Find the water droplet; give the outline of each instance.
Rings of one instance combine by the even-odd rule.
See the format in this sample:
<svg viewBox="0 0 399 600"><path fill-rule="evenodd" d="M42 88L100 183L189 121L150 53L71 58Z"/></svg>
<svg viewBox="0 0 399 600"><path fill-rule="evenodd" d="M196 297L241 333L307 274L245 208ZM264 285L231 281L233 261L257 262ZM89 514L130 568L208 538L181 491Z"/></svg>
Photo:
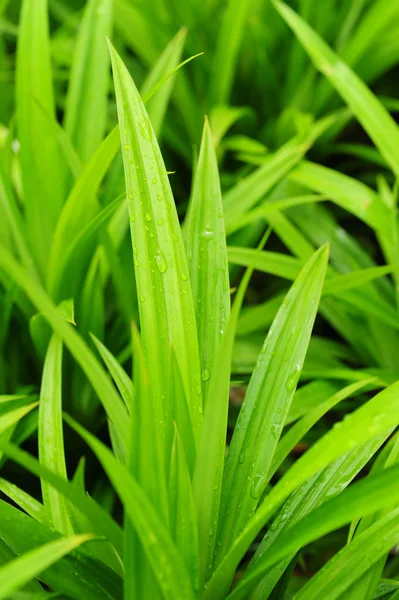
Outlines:
<svg viewBox="0 0 399 600"><path fill-rule="evenodd" d="M163 196L160 194L157 195L157 200L160 201L164 200L163 199Z"/></svg>
<svg viewBox="0 0 399 600"><path fill-rule="evenodd" d="M300 374L300 364L296 365L296 366L294 370L289 376L286 382L286 388L288 392L293 392L298 382Z"/></svg>
<svg viewBox="0 0 399 600"><path fill-rule="evenodd" d="M135 216L133 215L130 216L130 221L133 222L135 222Z"/></svg>
<svg viewBox="0 0 399 600"><path fill-rule="evenodd" d="M151 141L152 139L152 135L151 126L149 123L142 121L144 122L139 122L139 130L143 138L147 140L147 141Z"/></svg>
<svg viewBox="0 0 399 600"><path fill-rule="evenodd" d="M126 150L129 150L130 148L131 147L127 144L126 144L122 147Z"/></svg>
<svg viewBox="0 0 399 600"><path fill-rule="evenodd" d="M138 250L136 246L133 246L133 254L136 255L138 254Z"/></svg>
<svg viewBox="0 0 399 600"><path fill-rule="evenodd" d="M199 406L197 410L198 414L203 414L203 407L201 406Z"/></svg>
<svg viewBox="0 0 399 600"><path fill-rule="evenodd" d="M145 219L149 222L151 221L151 217L150 213L147 212L145 216Z"/></svg>
<svg viewBox="0 0 399 600"><path fill-rule="evenodd" d="M140 264L138 260L134 260L134 264L137 268Z"/></svg>
<svg viewBox="0 0 399 600"><path fill-rule="evenodd" d="M239 463L242 464L245 462L245 451L246 450L242 451L239 457Z"/></svg>
<svg viewBox="0 0 399 600"><path fill-rule="evenodd" d="M187 281L188 279L188 278L187 274L183 273L181 274L181 278L183 281Z"/></svg>
<svg viewBox="0 0 399 600"><path fill-rule="evenodd" d="M210 376L210 372L208 368L204 368L202 371L201 376L202 376L202 380L205 381L209 380Z"/></svg>
<svg viewBox="0 0 399 600"><path fill-rule="evenodd" d="M273 438L277 440L279 436L279 426L275 424L272 424L271 427L271 434Z"/></svg>
<svg viewBox="0 0 399 600"><path fill-rule="evenodd" d="M153 184L156 184L157 183L157 179L155 178L153 178L152 181Z"/></svg>
<svg viewBox="0 0 399 600"><path fill-rule="evenodd" d="M214 236L214 232L209 225L206 225L205 229L201 232L201 236L207 241L210 241Z"/></svg>
<svg viewBox="0 0 399 600"><path fill-rule="evenodd" d="M145 301L145 299L143 295L140 295L140 301L143 302Z"/></svg>
<svg viewBox="0 0 399 600"><path fill-rule="evenodd" d="M250 491L251 498L258 499L262 493L265 476L261 474L258 474L254 477Z"/></svg>
<svg viewBox="0 0 399 600"><path fill-rule="evenodd" d="M197 395L201 395L201 384L199 383L197 383L196 387L196 391Z"/></svg>
<svg viewBox="0 0 399 600"><path fill-rule="evenodd" d="M167 265L166 260L163 253L162 253L161 249L158 249L158 253L154 256L156 264L157 267L160 272L163 273L167 270Z"/></svg>

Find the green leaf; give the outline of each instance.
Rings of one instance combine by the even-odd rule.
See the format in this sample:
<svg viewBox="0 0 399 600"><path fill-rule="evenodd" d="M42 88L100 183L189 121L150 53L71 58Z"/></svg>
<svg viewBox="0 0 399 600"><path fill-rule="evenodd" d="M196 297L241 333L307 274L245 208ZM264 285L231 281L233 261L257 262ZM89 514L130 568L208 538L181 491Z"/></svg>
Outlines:
<svg viewBox="0 0 399 600"><path fill-rule="evenodd" d="M296 166L317 138L325 130L333 124L334 118L327 117L313 125L305 139L298 137L293 138L272 155L265 158L265 163L246 177L242 179L225 194L223 199L224 205L226 230L228 234L236 228L242 217L270 192L273 187Z"/></svg>
<svg viewBox="0 0 399 600"><path fill-rule="evenodd" d="M51 115L55 114L50 55L47 0L23 0L19 28L17 52L16 79L16 106L21 165L28 238L39 272L45 275L52 235L62 207L63 197L63 170L57 141L39 104Z"/></svg>
<svg viewBox="0 0 399 600"><path fill-rule="evenodd" d="M228 105L239 51L251 2L250 0L243 0L237 4L236 0L230 0L225 10L220 30L218 34L216 51L214 55L209 87L210 105Z"/></svg>
<svg viewBox="0 0 399 600"><path fill-rule="evenodd" d="M150 383L150 377L139 335L135 327L132 327L132 345L134 360L134 375L135 389L132 407L132 427L127 465L130 473L146 495L163 523L168 523L169 513L166 477L166 462L170 454L170 446L163 445L164 439L159 433L159 424L153 410ZM153 569L146 557L146 549L143 545L130 517L126 509L125 516L124 547L125 569L131 569L134 574L126 583L125 590L127 597L133 599L147 594L155 596L159 595L159 586ZM170 427L172 423L170 417L165 424ZM138 564L142 565L140 569L135 568ZM167 431L164 438L168 438Z"/></svg>
<svg viewBox="0 0 399 600"><path fill-rule="evenodd" d="M205 405L205 416L195 468L193 482L194 497L196 505L200 555L200 585L203 586L211 571L216 542L216 538L223 476L228 412L231 362L237 321L244 297L253 270L250 266L246 271L240 284L221 344L216 357L215 368L210 378L209 391L209 397L215 400ZM270 228L260 242L259 249L263 246L270 233Z"/></svg>
<svg viewBox="0 0 399 600"><path fill-rule="evenodd" d="M175 435L172 448L170 469L168 486L170 506L170 531L176 545L185 563L187 571L190 574L193 588L195 590L199 589L199 562L196 515L191 481L183 446L177 429L175 426Z"/></svg>
<svg viewBox="0 0 399 600"><path fill-rule="evenodd" d="M250 588L257 582L266 569L297 549L346 524L355 516L369 514L377 509L394 505L395 499L399 494L399 487L394 480L399 472L399 467L393 467L380 474L368 478L355 484L335 498L327 502L312 512L280 536L258 562L256 567L252 569L251 574L228 598L245 598ZM334 572L334 567L340 563L342 568L345 564L345 558L349 562L354 552L358 563L358 571L352 561L349 571L352 575L352 581L368 568L384 551L373 543L362 545L362 540L358 541L364 534L356 539L358 543L352 542L333 558L297 595L301 598L314 598L327 597L332 599L339 598L340 593L351 584L347 573L345 579L343 573ZM396 520L396 537L398 533L398 510L388 516L391 528L395 528ZM366 533L381 526L380 535L386 527L386 521L380 520L374 528L369 528ZM367 547L367 560L359 561L359 551L365 552ZM310 594L311 588L318 589L319 596ZM370 539L376 540L377 536L371 532ZM326 574L323 581L323 570ZM305 587L309 595L305 595ZM340 561L340 555L345 556ZM366 503L363 498L368 498Z"/></svg>
<svg viewBox="0 0 399 600"><path fill-rule="evenodd" d="M216 156L213 146L212 135L206 118L205 122L191 203L188 214L187 235L187 254L189 265L189 272L196 314L199 345L204 402L207 402L210 375L214 368L217 353L230 311L230 291L223 214L223 209Z"/></svg>
<svg viewBox="0 0 399 600"><path fill-rule="evenodd" d="M48 567L79 546L92 538L92 535L77 535L67 538L53 541L48 543L22 555L0 568L0 599L7 599L9 595L18 590Z"/></svg>
<svg viewBox="0 0 399 600"><path fill-rule="evenodd" d="M285 254L267 251L259 252L251 248L245 248L228 246L227 251L229 262L240 265L245 266L252 263L254 268L286 279L293 280L297 277L304 263L296 258Z"/></svg>
<svg viewBox="0 0 399 600"><path fill-rule="evenodd" d="M13 501L17 505L34 519L41 522L46 523L47 515L43 505L27 493L10 482L0 477L0 491Z"/></svg>
<svg viewBox="0 0 399 600"><path fill-rule="evenodd" d="M346 274L333 277L326 280L323 290L323 294L329 294L338 295L342 292L353 288L362 286L373 280L396 271L399 271L399 266L394 266L386 265L388 266L373 267L350 272Z"/></svg>
<svg viewBox="0 0 399 600"><path fill-rule="evenodd" d="M107 102L109 83L109 56L105 37L111 35L112 11L113 0L89 0L86 5L79 31L74 54L65 109L65 128L75 149L85 164L103 139L106 123Z"/></svg>
<svg viewBox="0 0 399 600"><path fill-rule="evenodd" d="M389 219L389 211L374 190L353 178L323 166L307 161L302 161L289 175L289 179L321 194L325 194L337 204L362 220L376 231L388 231Z"/></svg>
<svg viewBox="0 0 399 600"><path fill-rule="evenodd" d="M294 33L311 58L316 68L325 75L351 109L397 177L399 176L399 129L393 118L380 102L362 81L331 49L322 39L304 20L285 4L277 0L273 0L273 4Z"/></svg>
<svg viewBox="0 0 399 600"><path fill-rule="evenodd" d="M399 382L390 386L354 412L349 415L313 445L308 452L299 459L271 491L250 520L214 573L204 594L204 600L217 600L223 596L229 586L236 567L257 534L266 523L274 512L294 489L324 467L341 456L365 442L393 429L398 423L398 413L395 413L397 403L399 409Z"/></svg>
<svg viewBox="0 0 399 600"><path fill-rule="evenodd" d="M87 268L88 260L93 256L95 244L98 240L99 235L125 199L125 195L121 195L114 200L96 214L93 218L80 232L67 249L63 257L63 264L57 269L53 286L54 292L56 296L63 297L70 295L76 296L83 274Z"/></svg>
<svg viewBox="0 0 399 600"><path fill-rule="evenodd" d="M10 427L15 424L33 409L38 406L39 402L35 402L26 406L22 406L13 410L10 410L1 415L0 416L0 433L4 433Z"/></svg>
<svg viewBox="0 0 399 600"><path fill-rule="evenodd" d="M262 541L258 547L246 573L248 577L260 558L284 532L299 522L313 510L328 500L342 493L361 471L389 436L390 431L361 445L345 454L310 478L296 489L287 500L271 523ZM297 548L264 572L263 578L251 596L251 600L256 600L269 594L281 577L284 571L295 557Z"/></svg>
<svg viewBox="0 0 399 600"><path fill-rule="evenodd" d="M51 339L47 352L43 370L40 397L38 426L39 458L40 462L50 470L67 479L64 447L62 413L62 341L55 333ZM41 483L44 508L48 518L48 524L65 535L71 535L73 531L68 514L68 508L64 497L43 479Z"/></svg>
<svg viewBox="0 0 399 600"><path fill-rule="evenodd" d="M141 330L144 350L152 373L151 381L154 391L158 420L164 421L164 408L159 401L167 392L166 374L170 340L175 349L185 388L195 431L198 436L202 420L202 399L197 337L193 302L190 287L187 264L176 210L167 174L151 124L136 88L125 66L115 50L110 47L116 92L125 174L138 296Z"/></svg>
<svg viewBox="0 0 399 600"><path fill-rule="evenodd" d="M315 408L304 415L302 419L295 424L285 435L280 441L276 449L268 476L269 481L289 453L311 428L316 423L321 419L321 417L337 404L343 400L355 394L363 388L376 381L372 378L351 384L347 386L319 404Z"/></svg>
<svg viewBox="0 0 399 600"><path fill-rule="evenodd" d="M181 29L169 43L153 67L143 84L141 90L141 94L146 104L146 108L149 116L156 136L160 134L166 111L174 86L175 76L168 77L169 73L178 67L183 50L187 33L185 29ZM166 76L169 79L163 83L161 90L157 92L155 96L152 95L154 89ZM146 100L146 96L151 93L151 96Z"/></svg>
<svg viewBox="0 0 399 600"><path fill-rule="evenodd" d="M60 315L57 309L44 291L15 260L6 249L1 249L0 256L0 265L25 292L62 340L80 365L97 394L108 416L112 420L122 439L127 447L129 423L127 417L127 412L119 395L116 391L104 370L84 341Z"/></svg>
<svg viewBox="0 0 399 600"><path fill-rule="evenodd" d="M323 247L313 255L303 269L284 300L267 335L249 384L240 412L227 456L221 504L222 517L218 534L218 561L219 563L248 521L250 515L254 513L268 481L268 472L292 401L302 368L318 307L328 261L328 247Z"/></svg>
<svg viewBox="0 0 399 600"><path fill-rule="evenodd" d="M301 590L296 596L296 600L314 600L321 597L327 597L333 600L340 598L345 590L370 568L391 549L398 539L399 533L399 515L397 509L387 516L381 519L345 547L322 568ZM392 491L387 491L386 495L388 499ZM381 488L379 494L383 493Z"/></svg>
<svg viewBox="0 0 399 600"><path fill-rule="evenodd" d="M105 363L109 372L113 379L129 412L131 412L133 405L133 384L126 372L109 350L98 339L93 333L91 337L97 349Z"/></svg>
<svg viewBox="0 0 399 600"><path fill-rule="evenodd" d="M103 564L90 558L84 549L76 549L53 564L51 560L40 574L40 579L52 589L61 593L72 599L77 600L83 597L88 600L109 600L120 597L122 593L122 579ZM41 523L37 522L17 509L0 500L0 530L2 539L4 539L15 554L22 555L26 553L36 552L40 546L56 542L60 543L72 538L64 538L58 533ZM88 540L94 536L85 534L77 538L83 540ZM22 577L22 567L18 570ZM30 561L25 569L28 570Z"/></svg>
<svg viewBox="0 0 399 600"><path fill-rule="evenodd" d="M103 509L82 490L81 490L74 484L67 481L63 478L45 468L34 457L10 443L0 435L0 448L6 455L29 471L42 479L46 479L53 487L61 492L69 501L86 515L93 528L92 534L102 535L112 543L119 556L122 556L122 536L120 528L107 512Z"/></svg>
<svg viewBox="0 0 399 600"><path fill-rule="evenodd" d="M116 460L109 449L70 418L65 416L67 421L85 440L99 459L114 487L122 500L127 514L138 534L148 559L152 566L160 588L166 599L174 600L182 598L189 600L195 598L190 580L181 557L165 526L158 516L153 506L149 501L145 493L125 467Z"/></svg>
<svg viewBox="0 0 399 600"><path fill-rule="evenodd" d="M19 208L14 196L11 184L6 175L5 171L0 161L0 205L3 213L9 225L18 254L21 261L30 271L35 276L37 276L36 269L27 241L25 228Z"/></svg>
<svg viewBox="0 0 399 600"><path fill-rule="evenodd" d="M80 176L77 180L68 197L60 215L54 235L51 251L47 276L47 282L49 289L55 291L55 283L58 275L58 271L63 269L65 259L72 244L85 227L92 219L98 211L96 196L100 185L108 169L118 150L118 127L115 127L97 149L85 166Z"/></svg>

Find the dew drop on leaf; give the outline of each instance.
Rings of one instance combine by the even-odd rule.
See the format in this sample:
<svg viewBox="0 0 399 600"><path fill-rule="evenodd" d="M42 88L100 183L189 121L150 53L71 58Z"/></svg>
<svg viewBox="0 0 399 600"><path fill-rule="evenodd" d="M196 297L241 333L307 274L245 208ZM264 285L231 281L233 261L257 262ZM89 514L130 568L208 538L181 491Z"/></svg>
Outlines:
<svg viewBox="0 0 399 600"><path fill-rule="evenodd" d="M150 125L143 121L144 122L139 122L139 129L140 133L145 140L150 141L152 140L152 136L151 127Z"/></svg>
<svg viewBox="0 0 399 600"><path fill-rule="evenodd" d="M293 392L298 382L300 374L300 367L301 366L297 365L294 370L289 376L286 382L286 388L288 392Z"/></svg>
<svg viewBox="0 0 399 600"><path fill-rule="evenodd" d="M252 498L257 499L259 498L263 489L264 477L264 475L258 474L254 477L250 491L250 494Z"/></svg>
<svg viewBox="0 0 399 600"><path fill-rule="evenodd" d="M201 232L201 236L207 241L210 241L214 236L214 232L209 225L206 225L205 229Z"/></svg>
<svg viewBox="0 0 399 600"><path fill-rule="evenodd" d="M210 372L208 368L204 368L202 371L201 376L202 376L202 380L205 381L209 380L210 376Z"/></svg>

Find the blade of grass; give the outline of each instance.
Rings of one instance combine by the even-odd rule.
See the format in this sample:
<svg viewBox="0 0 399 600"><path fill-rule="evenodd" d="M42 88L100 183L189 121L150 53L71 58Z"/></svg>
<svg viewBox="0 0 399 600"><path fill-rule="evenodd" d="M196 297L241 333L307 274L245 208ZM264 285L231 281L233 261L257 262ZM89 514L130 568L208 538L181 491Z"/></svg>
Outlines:
<svg viewBox="0 0 399 600"><path fill-rule="evenodd" d="M263 573L266 569L280 560L294 550L348 523L353 515L369 514L376 509L392 506L399 491L393 480L399 471L396 466L384 472L384 477L377 475L356 483L337 497L325 503L279 537L259 561L257 568L252 570L251 576L244 582L228 597L232 600L246 597L249 589ZM314 595L308 597L315 598L326 597L333 599L338 598L343 589L340 585L349 586L348 577L339 582L344 573L339 574L338 579L333 578L333 566L336 561L340 562L340 555L346 555L340 565L344 565L346 556L348 561L356 546L364 552L366 546L377 561L378 551L373 544L363 546L361 539L359 544L345 546L317 575L312 578L296 597L303 598L308 598L304 593L305 587L317 589L320 595ZM398 537L398 510L390 514L385 523L379 522L382 531L389 521L391 529L396 526L395 532ZM353 562L350 567L355 580L362 573L362 569L367 570L368 566L367 561L359 561L359 553L355 559L362 565L358 571L354 570ZM374 540L373 531L369 537ZM318 587L324 583L325 589ZM323 570L326 574L323 582ZM383 489L388 490L384 495ZM363 501L367 496L367 502Z"/></svg>
<svg viewBox="0 0 399 600"><path fill-rule="evenodd" d="M194 429L198 438L202 420L202 399L197 337L193 301L191 293L186 259L176 210L167 174L151 124L136 88L124 64L114 49L110 45L120 127L136 277L142 338L145 353L152 370L151 382L156 402L168 391L165 376L167 366L166 359L169 355L169 339L173 343L185 387ZM164 407L157 405L156 410L162 427L164 420Z"/></svg>
<svg viewBox="0 0 399 600"><path fill-rule="evenodd" d="M248 577L266 551L289 529L298 523L312 511L328 500L341 494L358 475L364 467L376 453L389 436L389 430L387 433L359 446L354 450L350 451L320 471L296 489L281 508L269 527L252 560L246 573ZM265 571L262 580L251 595L249 600L258 600L270 594L286 568L295 557L298 548L288 554L273 566Z"/></svg>
<svg viewBox="0 0 399 600"><path fill-rule="evenodd" d="M204 600L218 600L224 596L231 582L234 571L255 536L266 523L277 508L299 485L321 469L357 446L388 431L397 425L398 421L397 413L393 412L395 403L399 405L399 382L379 393L371 400L351 414L314 444L309 451L298 460L272 490L260 506L254 516L248 523L214 573L204 594Z"/></svg>
<svg viewBox="0 0 399 600"><path fill-rule="evenodd" d="M335 600L341 597L344 591L369 569L382 557L387 554L399 538L399 515L397 509L387 516L380 520L345 547L323 567L311 581L306 584L296 596L297 600L313 600L322 596ZM387 492L388 497L391 492Z"/></svg>
<svg viewBox="0 0 399 600"><path fill-rule="evenodd" d="M316 68L325 75L351 109L397 177L399 176L399 129L393 118L376 97L362 81L331 49L322 39L304 20L285 4L277 0L273 0L273 4L282 17L293 31L311 58Z"/></svg>
<svg viewBox="0 0 399 600"><path fill-rule="evenodd" d="M193 589L198 590L200 585L199 578L199 561L197 531L197 527L194 501L191 481L183 446L176 426L175 429L175 435L172 447L170 469L168 486L170 506L170 528L171 534L179 551L185 563L187 571L191 578Z"/></svg>
<svg viewBox="0 0 399 600"><path fill-rule="evenodd" d="M88 495L74 484L67 481L58 475L50 471L40 464L38 460L19 448L14 444L10 443L0 436L0 447L2 451L14 461L41 479L46 479L54 488L58 490L73 504L86 515L93 527L93 532L97 535L102 535L112 543L119 556L122 556L122 533L120 528L107 511L106 511Z"/></svg>
<svg viewBox="0 0 399 600"><path fill-rule="evenodd" d="M52 129L48 127L46 119L39 107L37 101L41 104L50 115L55 115L55 109L50 58L47 0L23 0L19 28L16 71L16 103L21 166L28 237L32 253L35 258L37 268L43 277L46 270L52 235L62 207L63 197L63 167L57 142Z"/></svg>
<svg viewBox="0 0 399 600"><path fill-rule="evenodd" d="M150 386L150 376L137 329L132 327L132 347L134 359L134 372L135 392L132 407L132 426L127 466L132 476L152 504L163 523L167 524L169 515L166 476L166 461L170 454L170 450L158 434L158 424L152 406L152 398ZM159 583L151 563L147 560L145 548L126 508L125 513L125 554L126 568L131 568L133 575L125 584L125 593L127 597L133 599L147 594L153 597L159 596ZM166 424L171 426L171 421L167 420ZM139 563L142 567L136 570Z"/></svg>
<svg viewBox="0 0 399 600"><path fill-rule="evenodd" d="M93 334L90 335L95 345L115 383L128 410L130 413L133 406L133 385L132 381L123 368L112 354L100 340Z"/></svg>
<svg viewBox="0 0 399 600"><path fill-rule="evenodd" d="M71 245L79 234L90 221L97 211L96 195L102 180L115 156L118 149L118 127L115 127L101 144L85 166L80 176L71 191L59 217L53 240L47 275L47 284L49 289L53 290L58 271L62 270L65 258Z"/></svg>
<svg viewBox="0 0 399 600"><path fill-rule="evenodd" d="M249 520L249 515L254 513L268 481L267 475L292 401L302 368L318 307L328 261L328 247L323 247L313 255L301 272L284 300L282 305L273 322L260 353L245 396L227 456L221 504L222 518L218 535L217 561L220 562Z"/></svg>
<svg viewBox="0 0 399 600"><path fill-rule="evenodd" d="M21 261L30 271L34 276L38 277L34 261L27 243L24 223L16 201L13 192L11 184L6 175L5 171L0 161L0 201L3 213L8 222L19 257Z"/></svg>
<svg viewBox="0 0 399 600"><path fill-rule="evenodd" d="M107 51L106 36L110 36L112 24L112 6L113 0L90 0L86 4L76 43L69 84L65 110L65 129L69 136L72 143L83 163L87 162L99 145L103 138L106 124L107 102L109 83L109 55Z"/></svg>
<svg viewBox="0 0 399 600"><path fill-rule="evenodd" d="M93 248L104 230L105 227L114 214L125 200L125 196L121 195L110 203L96 214L92 220L81 230L65 252L62 258L63 264L57 269L52 289L55 297L63 298L76 295L82 278L82 275L88 262L88 257L93 255L94 251Z"/></svg>
<svg viewBox="0 0 399 600"><path fill-rule="evenodd" d="M23 407L13 409L8 412L6 412L0 416L0 434L4 433L8 429L13 425L17 423L21 419L32 410L38 406L38 402L36 402Z"/></svg>
<svg viewBox="0 0 399 600"><path fill-rule="evenodd" d="M362 220L376 231L389 231L389 211L376 193L370 188L364 184L354 179L327 167L306 161L302 161L289 175L290 180L305 186L322 194L325 194L340 206Z"/></svg>
<svg viewBox="0 0 399 600"><path fill-rule="evenodd" d="M206 118L204 127L192 198L188 214L187 233L187 254L189 265L189 273L196 312L204 403L207 401L210 375L213 371L217 353L230 311L230 293L222 201L216 155L213 146L212 134Z"/></svg>
<svg viewBox="0 0 399 600"><path fill-rule="evenodd" d="M269 481L273 476L277 470L288 455L295 446L311 428L315 424L319 421L324 414L325 414L340 402L353 395L363 388L376 381L373 377L359 382L356 382L347 386L323 402L319 404L311 411L304 415L302 419L299 421L286 433L277 446L268 475Z"/></svg>
<svg viewBox="0 0 399 600"><path fill-rule="evenodd" d="M75 600L83 597L89 600L110 600L110 598L121 597L121 578L103 564L90 558L84 550L76 549L41 572L40 579L52 589ZM41 523L37 522L17 509L2 501L0 501L0 526L1 536L15 553L19 555L36 550L38 546L57 541L68 539ZM90 539L94 537L90 534L84 534L81 539Z"/></svg>
<svg viewBox="0 0 399 600"><path fill-rule="evenodd" d="M119 395L116 391L104 370L84 341L60 315L56 307L44 291L17 262L5 248L0 251L0 265L24 291L50 324L53 329L62 339L83 370L102 403L107 414L114 424L126 446L128 438L128 425L127 412Z"/></svg>
<svg viewBox="0 0 399 600"><path fill-rule="evenodd" d="M209 392L209 397L218 400L208 404L205 408L205 415L193 480L194 499L196 504L200 558L200 589L204 584L211 572L216 542L216 534L219 516L221 492L224 466L225 442L228 414L228 402L230 382L230 373L234 339L237 321L246 290L252 274L252 267L248 267L238 289L232 311L216 357L215 368L210 377ZM270 228L260 242L259 249L264 245L270 233Z"/></svg>
<svg viewBox="0 0 399 600"><path fill-rule="evenodd" d="M45 523L47 518L47 515L43 505L33 497L12 483L0 477L0 491L13 501L18 506L30 516L36 520Z"/></svg>
<svg viewBox="0 0 399 600"><path fill-rule="evenodd" d="M39 459L42 464L52 471L67 479L64 445L62 415L62 341L55 333L50 340L44 364L40 394L38 429ZM43 502L49 525L66 536L74 534L68 513L68 507L64 497L43 479L41 483Z"/></svg>
<svg viewBox="0 0 399 600"><path fill-rule="evenodd" d="M265 163L246 177L242 179L225 194L223 199L224 204L226 231L230 234L230 228L233 229L247 211L251 209L280 181L295 167L319 136L333 124L335 119L330 116L315 123L306 136L293 138L273 154L267 157Z"/></svg>
<svg viewBox="0 0 399 600"><path fill-rule="evenodd" d="M220 30L218 33L216 51L214 55L210 81L209 86L209 100L211 105L228 105L237 62L242 38L248 14L251 4L251 0L243 0L237 4L234 0L230 0L225 10Z"/></svg>
<svg viewBox="0 0 399 600"><path fill-rule="evenodd" d="M168 74L179 68L179 63L183 50L187 33L185 29L181 29L169 43L149 73L141 88L141 95L146 106L156 137L160 135L166 111L174 86L175 77ZM158 87L162 86L161 92L152 97L154 93L158 91Z"/></svg>
<svg viewBox="0 0 399 600"><path fill-rule="evenodd" d="M44 570L59 560L77 547L91 539L92 535L77 535L65 539L55 540L26 553L10 562L0 568L0 599L5 599L18 590Z"/></svg>
<svg viewBox="0 0 399 600"><path fill-rule="evenodd" d="M148 559L152 566L159 585L166 599L174 600L181 599L189 600L195 597L190 580L181 557L169 534L168 530L162 522L140 486L124 466L118 463L108 448L69 417L65 415L67 421L85 440L99 459L123 503L126 511L140 538Z"/></svg>

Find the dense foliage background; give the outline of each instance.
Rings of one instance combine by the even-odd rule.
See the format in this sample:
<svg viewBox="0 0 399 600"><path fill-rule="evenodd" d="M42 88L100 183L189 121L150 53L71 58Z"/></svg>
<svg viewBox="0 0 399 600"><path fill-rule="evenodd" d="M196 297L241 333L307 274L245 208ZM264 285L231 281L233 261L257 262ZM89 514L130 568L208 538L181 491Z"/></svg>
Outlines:
<svg viewBox="0 0 399 600"><path fill-rule="evenodd" d="M397 208L399 165L399 4L390 0L300 0L284 3L265 0L189 0L185 2L157 0L0 0L0 411L1 451L0 562L9 568L11 559L53 539L54 529L69 539L59 558L86 539L69 538L73 533L103 535L108 542L93 541L53 566L34 556L30 564L38 564L22 591L0 597L49 597L52 591L68 598L171 598L202 597L207 600L231 598L366 599L399 595L397 485L399 340L399 238ZM163 500L175 508L168 531L194 579L187 588L180 572L160 577L145 541L158 522L143 511L144 527L125 515L143 493L164 524ZM53 488L38 464L90 493L100 510L91 523L84 502ZM109 534L124 523L125 573L116 559L115 543L97 525L110 514ZM126 464L141 489L120 490L109 471L122 481ZM199 363L198 404L192 407L187 382ZM168 252L155 244L164 223L177 250ZM219 566L237 541L245 538L226 575ZM226 438L235 479L223 465ZM166 406L159 431L152 421L162 403ZM173 564L175 557L166 537L159 542ZM208 541L208 526L218 531L220 544ZM298 525L298 539L284 536L285 529ZM75 420L73 427L62 425L62 410ZM113 450L112 459L106 454L98 439ZM126 405L135 425L128 430ZM107 36L112 42L113 78ZM23 511L35 519L17 521ZM159 212L165 200L168 206L165 218ZM237 299L230 318L230 297ZM254 268L248 284L243 273ZM264 516L256 520L263 499ZM104 562L110 572L101 580ZM13 537L9 521L21 535ZM15 576L4 570L4 582ZM22 536L37 541L24 545Z"/></svg>

